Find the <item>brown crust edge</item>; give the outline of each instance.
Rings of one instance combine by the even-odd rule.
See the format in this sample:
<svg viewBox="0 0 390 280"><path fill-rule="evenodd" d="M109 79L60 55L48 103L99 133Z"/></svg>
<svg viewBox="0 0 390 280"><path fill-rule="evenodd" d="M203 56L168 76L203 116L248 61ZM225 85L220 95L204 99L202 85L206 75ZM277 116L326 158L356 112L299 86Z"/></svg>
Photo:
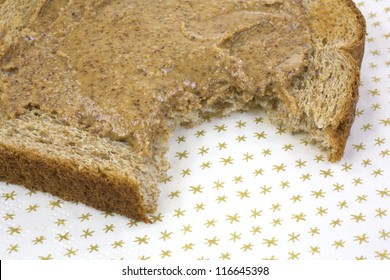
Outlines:
<svg viewBox="0 0 390 280"><path fill-rule="evenodd" d="M350 93L350 98L343 109L344 113L337 128L328 128L326 132L333 148L328 155L328 160L332 162L336 162L342 159L344 152L347 140L349 136L351 128L355 118L356 105L359 98L359 92L360 70L365 48L366 24L365 18L352 0L345 0L346 5L350 8L355 15L360 26L359 33L356 37L356 40L345 46L340 47L340 51L342 51L356 67L354 78L355 80L351 83L352 85Z"/></svg>
<svg viewBox="0 0 390 280"><path fill-rule="evenodd" d="M80 168L76 163L69 160L61 160L51 157L23 148L10 146L0 143L0 180L9 183L21 185L31 189L47 192L68 201L78 201L95 208L108 212L115 212L130 218L148 223L150 223L147 213L144 207L143 199L139 192L139 184L132 178L121 177L104 171L91 168Z"/></svg>

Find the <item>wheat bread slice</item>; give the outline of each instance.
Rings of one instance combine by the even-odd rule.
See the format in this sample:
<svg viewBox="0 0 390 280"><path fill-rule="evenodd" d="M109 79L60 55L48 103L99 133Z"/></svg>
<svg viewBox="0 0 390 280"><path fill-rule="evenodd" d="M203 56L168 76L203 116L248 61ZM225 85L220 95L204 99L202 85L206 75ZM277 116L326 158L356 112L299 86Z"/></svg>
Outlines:
<svg viewBox="0 0 390 280"><path fill-rule="evenodd" d="M4 112L0 112L0 180L51 193L67 200L78 201L105 211L112 211L138 220L149 221L147 215L157 209L158 183L163 177L168 166L164 158L166 150L167 135L156 136L151 145L153 151L150 155L141 157L128 143L98 136L82 128L70 124L54 114L49 114L36 108L28 108L26 113L14 118L7 118ZM202 116L226 114L232 111L253 106L260 106L265 109L272 122L294 132L305 132L309 140L316 143L328 153L329 160L336 161L341 159L353 120L358 94L359 69L364 49L365 22L362 16L351 0L319 0L317 1L303 1L314 47L307 55L308 64L294 80L291 90L286 93L293 105L281 99L279 92L271 92L265 95L241 99L235 91L224 94L229 106L221 106L219 102L210 102L185 114L173 112L166 121L171 131L179 124L195 124L202 120ZM16 12L16 18L23 18L15 21L8 18L0 22L0 50L4 56L16 42L17 38L23 30L39 13L46 1L21 1L19 6L11 1L0 1L0 9L4 14L11 6Z"/></svg>

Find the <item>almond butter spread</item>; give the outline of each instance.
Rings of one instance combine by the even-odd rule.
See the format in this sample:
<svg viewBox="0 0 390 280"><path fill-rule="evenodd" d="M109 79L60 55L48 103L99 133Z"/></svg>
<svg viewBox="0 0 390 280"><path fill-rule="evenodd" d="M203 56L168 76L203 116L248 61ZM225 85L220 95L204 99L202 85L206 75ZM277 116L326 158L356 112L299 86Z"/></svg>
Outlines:
<svg viewBox="0 0 390 280"><path fill-rule="evenodd" d="M225 108L232 99L243 106L255 96L277 95L289 108L294 109L295 103L294 98L287 94L293 78L301 73L306 63L306 55L312 47L311 39L300 0L260 0L254 1L218 0L52 0L44 2L39 15L22 30L21 37L0 65L3 78L1 104L8 117L15 117L32 108L60 116L65 122L88 130L101 136L124 141L145 152L149 150L155 134L168 129L167 119L176 115L185 116L198 109Z"/></svg>

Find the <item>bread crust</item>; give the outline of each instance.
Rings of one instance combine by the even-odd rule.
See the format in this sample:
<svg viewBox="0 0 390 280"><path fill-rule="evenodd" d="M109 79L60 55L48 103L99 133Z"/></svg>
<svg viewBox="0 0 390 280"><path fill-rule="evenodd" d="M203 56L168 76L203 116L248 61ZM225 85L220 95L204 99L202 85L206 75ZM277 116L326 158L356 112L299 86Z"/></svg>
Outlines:
<svg viewBox="0 0 390 280"><path fill-rule="evenodd" d="M0 180L15 184L20 184L30 189L37 190L50 193L65 200L72 201L78 201L95 208L108 212L115 212L134 219L148 223L150 222L145 209L143 199L139 192L139 184L134 178L124 178L108 172L87 167L81 169L76 163L69 160L61 160L26 149L13 147L0 143Z"/></svg>

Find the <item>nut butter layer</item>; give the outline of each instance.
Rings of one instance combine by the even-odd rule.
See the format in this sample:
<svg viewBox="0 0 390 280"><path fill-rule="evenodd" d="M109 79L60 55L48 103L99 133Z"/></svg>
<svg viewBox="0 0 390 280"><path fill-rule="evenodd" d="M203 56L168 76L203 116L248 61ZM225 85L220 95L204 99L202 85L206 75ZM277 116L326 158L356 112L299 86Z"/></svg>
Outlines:
<svg viewBox="0 0 390 280"><path fill-rule="evenodd" d="M235 99L236 109L240 109L256 96L276 95L294 112L296 105L294 97L287 94L294 78L301 73L306 64L306 54L313 48L300 1L277 1L267 0L251 1L217 0L184 1L178 0L150 1L146 0L130 1L111 1L53 0L41 3L40 12L22 31L22 35L0 65L3 76L1 102L2 110L11 118L22 115L32 108L56 115L70 125L79 127L97 135L127 142L142 154L150 154L157 134L160 138L167 138L171 129L167 120L177 117L184 117L194 111L208 108L230 106L225 102L230 98Z"/></svg>

